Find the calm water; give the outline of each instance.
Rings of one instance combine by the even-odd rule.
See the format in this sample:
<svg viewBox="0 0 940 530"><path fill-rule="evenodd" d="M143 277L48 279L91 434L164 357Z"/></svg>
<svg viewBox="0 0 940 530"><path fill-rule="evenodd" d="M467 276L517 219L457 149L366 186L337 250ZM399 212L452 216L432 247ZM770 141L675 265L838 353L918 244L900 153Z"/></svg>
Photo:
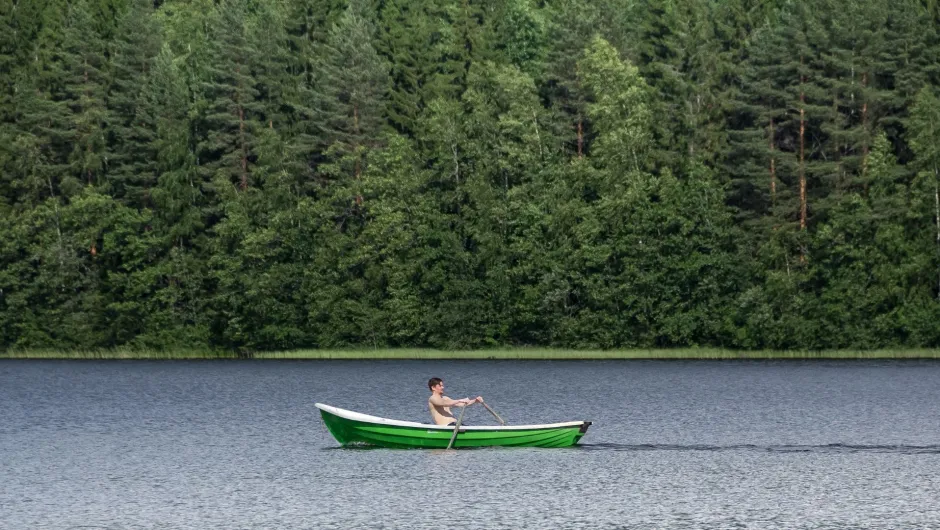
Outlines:
<svg viewBox="0 0 940 530"><path fill-rule="evenodd" d="M940 528L940 362L518 362L496 361L130 362L4 361L0 363L0 528L591 528ZM451 451L340 449L325 429L313 404L318 401L381 416L426 421L427 378L442 376L452 398L480 394L511 424L589 419L595 422L579 447L570 449L487 449ZM468 421L491 423L484 408L468 410Z"/></svg>

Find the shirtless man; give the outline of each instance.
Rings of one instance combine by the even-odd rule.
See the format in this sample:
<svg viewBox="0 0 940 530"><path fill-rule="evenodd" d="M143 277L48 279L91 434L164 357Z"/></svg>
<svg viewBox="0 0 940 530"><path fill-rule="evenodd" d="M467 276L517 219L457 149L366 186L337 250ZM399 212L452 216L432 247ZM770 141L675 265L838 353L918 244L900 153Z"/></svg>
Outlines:
<svg viewBox="0 0 940 530"><path fill-rule="evenodd" d="M456 420L452 414L450 408L454 406L459 407L468 406L478 402L482 403L484 399L480 396L472 399L468 398L455 400L443 395L444 387L443 381L439 378L434 377L428 381L428 386L432 393L428 402L432 419L435 424L444 426L456 424Z"/></svg>

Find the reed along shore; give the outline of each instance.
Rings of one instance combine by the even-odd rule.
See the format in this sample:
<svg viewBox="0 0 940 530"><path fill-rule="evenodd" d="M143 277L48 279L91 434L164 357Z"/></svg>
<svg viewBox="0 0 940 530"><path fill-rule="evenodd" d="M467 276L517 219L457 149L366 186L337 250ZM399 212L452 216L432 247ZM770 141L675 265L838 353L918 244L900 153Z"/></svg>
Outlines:
<svg viewBox="0 0 940 530"><path fill-rule="evenodd" d="M148 360L198 360L221 359L286 360L541 360L867 360L940 359L940 349L854 350L789 351L712 349L708 348L588 350L538 348L513 348L474 350L414 349L310 349L279 351L240 352L217 350L156 350L134 349L68 350L11 350L0 353L0 359Z"/></svg>

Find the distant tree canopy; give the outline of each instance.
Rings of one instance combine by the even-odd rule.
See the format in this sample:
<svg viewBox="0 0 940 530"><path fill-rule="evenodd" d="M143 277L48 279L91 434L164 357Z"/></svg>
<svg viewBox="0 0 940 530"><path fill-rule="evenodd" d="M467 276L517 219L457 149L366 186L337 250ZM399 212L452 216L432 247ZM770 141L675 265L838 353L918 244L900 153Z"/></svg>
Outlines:
<svg viewBox="0 0 940 530"><path fill-rule="evenodd" d="M940 13L934 0L870 0L803 2L736 0L350 0L0 0L0 348L203 347L256 350L310 347L485 346L816 348L940 347Z"/></svg>

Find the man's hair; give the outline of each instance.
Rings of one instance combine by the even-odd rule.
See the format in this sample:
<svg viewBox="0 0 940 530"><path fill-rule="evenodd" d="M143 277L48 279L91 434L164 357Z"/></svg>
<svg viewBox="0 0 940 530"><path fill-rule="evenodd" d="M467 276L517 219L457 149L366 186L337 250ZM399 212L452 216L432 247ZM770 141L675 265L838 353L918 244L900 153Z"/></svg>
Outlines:
<svg viewBox="0 0 940 530"><path fill-rule="evenodd" d="M441 378L434 377L428 380L428 388L431 389L438 384L443 382Z"/></svg>

